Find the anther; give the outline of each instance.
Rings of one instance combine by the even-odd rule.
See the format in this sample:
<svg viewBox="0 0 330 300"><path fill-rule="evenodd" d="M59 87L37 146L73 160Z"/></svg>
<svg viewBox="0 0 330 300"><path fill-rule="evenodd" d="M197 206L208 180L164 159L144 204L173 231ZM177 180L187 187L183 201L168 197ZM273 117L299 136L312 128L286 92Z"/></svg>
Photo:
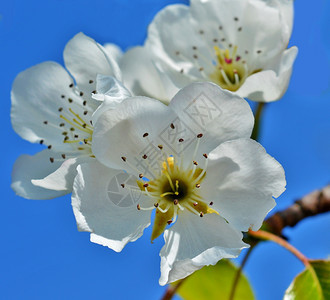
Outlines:
<svg viewBox="0 0 330 300"><path fill-rule="evenodd" d="M163 149L163 145L158 145L158 147L161 151Z"/></svg>
<svg viewBox="0 0 330 300"><path fill-rule="evenodd" d="M66 141L70 138L68 136L65 136L64 141Z"/></svg>
<svg viewBox="0 0 330 300"><path fill-rule="evenodd" d="M70 98L68 98L68 102L71 103L74 101Z"/></svg>
<svg viewBox="0 0 330 300"><path fill-rule="evenodd" d="M218 42L218 39L214 38L216 39L213 39L213 42L216 43Z"/></svg>
<svg viewBox="0 0 330 300"><path fill-rule="evenodd" d="M139 204L137 204L137 210L141 210L141 208Z"/></svg>
<svg viewBox="0 0 330 300"><path fill-rule="evenodd" d="M202 212L200 212L200 217L203 217L204 215L204 213Z"/></svg>
<svg viewBox="0 0 330 300"><path fill-rule="evenodd" d="M206 158L208 158L208 155L205 153L202 155Z"/></svg>
<svg viewBox="0 0 330 300"><path fill-rule="evenodd" d="M203 136L202 132L201 134L200 132L197 136L197 138L202 138Z"/></svg>
<svg viewBox="0 0 330 300"><path fill-rule="evenodd" d="M239 20L237 16L236 18L235 16L234 21L238 21Z"/></svg>
<svg viewBox="0 0 330 300"><path fill-rule="evenodd" d="M39 143L42 144L44 143L44 140L42 138Z"/></svg>
<svg viewBox="0 0 330 300"><path fill-rule="evenodd" d="M61 98L65 98L65 95L61 95Z"/></svg>
<svg viewBox="0 0 330 300"><path fill-rule="evenodd" d="M193 56L194 59L198 59L198 57L196 54L194 55Z"/></svg>
<svg viewBox="0 0 330 300"><path fill-rule="evenodd" d="M93 89L92 94L97 94L96 90L94 90Z"/></svg>
<svg viewBox="0 0 330 300"><path fill-rule="evenodd" d="M242 31L242 27L239 27L238 30L239 32Z"/></svg>
<svg viewBox="0 0 330 300"><path fill-rule="evenodd" d="M65 130L65 132L62 132L62 135L66 136L68 134Z"/></svg>
<svg viewBox="0 0 330 300"><path fill-rule="evenodd" d="M236 61L238 61L242 58L239 56L238 56L236 57Z"/></svg>
<svg viewBox="0 0 330 300"><path fill-rule="evenodd" d="M259 54L263 51L260 50L258 50L257 53Z"/></svg>
<svg viewBox="0 0 330 300"><path fill-rule="evenodd" d="M74 138L78 138L80 136L76 134L75 136L74 134Z"/></svg>
<svg viewBox="0 0 330 300"><path fill-rule="evenodd" d="M63 110L63 108L61 107L57 110L60 112L64 111Z"/></svg>
<svg viewBox="0 0 330 300"><path fill-rule="evenodd" d="M86 128L87 126L87 124L85 123L81 125L83 126L81 127Z"/></svg>
<svg viewBox="0 0 330 300"><path fill-rule="evenodd" d="M177 205L179 202L176 198L173 202L174 205Z"/></svg>
<svg viewBox="0 0 330 300"><path fill-rule="evenodd" d="M120 184L122 188L125 188L125 184Z"/></svg>
<svg viewBox="0 0 330 300"><path fill-rule="evenodd" d="M193 50L197 50L197 47L195 46L192 47Z"/></svg>
<svg viewBox="0 0 330 300"><path fill-rule="evenodd" d="M141 173L137 176L139 176L139 178L143 178L143 174Z"/></svg>
<svg viewBox="0 0 330 300"><path fill-rule="evenodd" d="M46 148L51 149L52 147L52 145L50 145Z"/></svg>
<svg viewBox="0 0 330 300"><path fill-rule="evenodd" d="M171 123L170 126L172 129L175 129L175 127L173 123Z"/></svg>
<svg viewBox="0 0 330 300"><path fill-rule="evenodd" d="M195 161L193 161L194 166L195 165L197 165L199 164Z"/></svg>
<svg viewBox="0 0 330 300"><path fill-rule="evenodd" d="M178 51L175 52L176 55L180 55L180 52Z"/></svg>
<svg viewBox="0 0 330 300"><path fill-rule="evenodd" d="M201 30L199 32L201 35L205 33L203 32L205 31Z"/></svg>
<svg viewBox="0 0 330 300"><path fill-rule="evenodd" d="M196 184L196 188L200 188L200 184Z"/></svg>
<svg viewBox="0 0 330 300"><path fill-rule="evenodd" d="M62 158L65 159L66 157L66 155L65 154L61 154Z"/></svg>
<svg viewBox="0 0 330 300"><path fill-rule="evenodd" d="M149 134L148 133L144 133L143 136L143 138L147 137Z"/></svg>
<svg viewBox="0 0 330 300"><path fill-rule="evenodd" d="M183 137L182 139L181 137L179 140L180 143L184 141Z"/></svg>
<svg viewBox="0 0 330 300"><path fill-rule="evenodd" d="M209 204L211 207L213 204L212 200Z"/></svg>
<svg viewBox="0 0 330 300"><path fill-rule="evenodd" d="M170 220L166 222L168 223L167 224L169 225L174 221Z"/></svg>
<svg viewBox="0 0 330 300"><path fill-rule="evenodd" d="M221 40L222 42L226 42L224 41L227 39L223 38Z"/></svg>
<svg viewBox="0 0 330 300"><path fill-rule="evenodd" d="M93 80L89 80L89 84L92 84L94 81Z"/></svg>
<svg viewBox="0 0 330 300"><path fill-rule="evenodd" d="M122 156L124 157L121 157L121 158L125 163L127 159L126 158L126 157Z"/></svg>
<svg viewBox="0 0 330 300"><path fill-rule="evenodd" d="M86 106L87 102L85 99L83 102L83 106Z"/></svg>
<svg viewBox="0 0 330 300"><path fill-rule="evenodd" d="M221 26L219 26L218 29L221 30L224 28Z"/></svg>
<svg viewBox="0 0 330 300"><path fill-rule="evenodd" d="M232 46L231 42L228 46L229 46L230 49Z"/></svg>
<svg viewBox="0 0 330 300"><path fill-rule="evenodd" d="M42 122L46 125L48 124L48 121L46 121Z"/></svg>
<svg viewBox="0 0 330 300"><path fill-rule="evenodd" d="M54 158L52 157L49 158L51 163L55 162L54 161Z"/></svg>
<svg viewBox="0 0 330 300"><path fill-rule="evenodd" d="M159 203L154 203L154 206L157 208L159 205Z"/></svg>
<svg viewBox="0 0 330 300"><path fill-rule="evenodd" d="M87 115L88 113L88 111L84 111L84 113L82 114Z"/></svg>
<svg viewBox="0 0 330 300"><path fill-rule="evenodd" d="M75 85L72 83L68 86L71 88Z"/></svg>
<svg viewBox="0 0 330 300"><path fill-rule="evenodd" d="M200 66L199 71L203 71L204 69L205 68L201 67Z"/></svg>
<svg viewBox="0 0 330 300"><path fill-rule="evenodd" d="M71 131L75 131L75 128L71 127L70 130Z"/></svg>
<svg viewBox="0 0 330 300"><path fill-rule="evenodd" d="M143 184L143 187L147 188L149 185L150 184L147 183Z"/></svg>
<svg viewBox="0 0 330 300"><path fill-rule="evenodd" d="M82 91L78 94L81 96L83 96L84 93Z"/></svg>
<svg viewBox="0 0 330 300"><path fill-rule="evenodd" d="M144 159L147 159L148 156L145 154L141 157Z"/></svg>
<svg viewBox="0 0 330 300"><path fill-rule="evenodd" d="M193 206L197 206L198 204L199 203L195 202L194 201Z"/></svg>
<svg viewBox="0 0 330 300"><path fill-rule="evenodd" d="M60 123L59 125L60 127L64 127L66 125L64 123Z"/></svg>
<svg viewBox="0 0 330 300"><path fill-rule="evenodd" d="M181 75L184 71L184 69L181 69L180 71Z"/></svg>

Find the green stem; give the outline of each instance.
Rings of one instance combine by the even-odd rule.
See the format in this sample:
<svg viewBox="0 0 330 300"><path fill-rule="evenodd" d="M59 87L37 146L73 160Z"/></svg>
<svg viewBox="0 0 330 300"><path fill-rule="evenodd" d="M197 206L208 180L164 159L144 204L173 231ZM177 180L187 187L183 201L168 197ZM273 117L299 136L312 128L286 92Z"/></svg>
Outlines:
<svg viewBox="0 0 330 300"><path fill-rule="evenodd" d="M260 230L258 231L249 231L249 235L250 235L258 239L272 241L278 244L286 249L296 256L307 268L311 268L311 265L307 257L305 256L297 249L285 240L282 238L274 234L264 231Z"/></svg>
<svg viewBox="0 0 330 300"><path fill-rule="evenodd" d="M235 295L236 289L237 288L240 276L245 265L253 249L256 244L250 247L246 253L244 258L240 266L235 275L234 281L232 286L229 298L229 300L233 300Z"/></svg>
<svg viewBox="0 0 330 300"><path fill-rule="evenodd" d="M175 294L178 289L182 284L186 278L189 278L187 277L178 282L175 286L171 285L170 285L161 299L162 300L168 300L172 299L172 298Z"/></svg>
<svg viewBox="0 0 330 300"><path fill-rule="evenodd" d="M255 116L255 122L251 137L251 139L258 141L260 131L261 117L262 113L266 103L262 102L259 102L256 109Z"/></svg>

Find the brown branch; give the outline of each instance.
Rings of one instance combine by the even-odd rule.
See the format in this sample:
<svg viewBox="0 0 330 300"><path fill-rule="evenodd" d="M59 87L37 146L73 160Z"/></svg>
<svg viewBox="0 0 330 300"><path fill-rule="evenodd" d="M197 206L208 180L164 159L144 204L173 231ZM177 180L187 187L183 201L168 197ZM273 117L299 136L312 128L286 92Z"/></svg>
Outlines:
<svg viewBox="0 0 330 300"><path fill-rule="evenodd" d="M276 213L264 221L264 225L266 230L271 232L277 235L281 235L284 228L288 226L292 227L305 218L330 211L330 185L327 186L320 190L313 191L313 192L294 202L294 204L286 209Z"/></svg>

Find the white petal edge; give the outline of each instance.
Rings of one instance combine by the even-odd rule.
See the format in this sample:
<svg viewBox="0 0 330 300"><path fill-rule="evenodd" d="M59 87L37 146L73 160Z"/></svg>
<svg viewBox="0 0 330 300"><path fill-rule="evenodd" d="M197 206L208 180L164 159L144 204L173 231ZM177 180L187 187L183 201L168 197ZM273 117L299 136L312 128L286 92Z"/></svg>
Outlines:
<svg viewBox="0 0 330 300"><path fill-rule="evenodd" d="M91 233L90 238L92 242L97 243L110 248L119 253L128 242L133 242L142 236L144 229L150 225L150 211L138 211L135 204L129 207L121 207L115 204L109 195L116 193L118 188L119 193L125 191L119 184L115 186L116 190L109 189L109 183L116 182L116 176L120 175L129 176L127 173L105 167L96 161L90 163L86 163L78 166L77 171L78 173L74 182L72 198L72 205L78 228L79 231L86 231ZM140 194L141 198L144 195Z"/></svg>
<svg viewBox="0 0 330 300"><path fill-rule="evenodd" d="M74 178L76 177L77 173L76 169L79 164L88 162L95 159L91 157L77 157L65 160L59 168L54 172L42 179L32 179L31 181L33 185L43 188L58 191L67 191L69 194L72 190Z"/></svg>
<svg viewBox="0 0 330 300"><path fill-rule="evenodd" d="M254 101L263 102L270 102L275 101L281 98L286 91L288 87L292 71L293 64L298 53L298 48L294 46L283 52L274 70L265 70L254 74L250 76L246 79L244 83L236 93L240 96L248 98Z"/></svg>
<svg viewBox="0 0 330 300"><path fill-rule="evenodd" d="M206 265L213 265L223 258L234 258L238 256L241 250L249 246L242 241L242 233L233 229L220 216L213 214L208 214L201 218L188 212L178 216L177 222L168 230L164 232L165 245L160 252L161 260L161 276L159 280L159 285L164 285L186 277L195 271L200 269Z"/></svg>
<svg viewBox="0 0 330 300"><path fill-rule="evenodd" d="M285 190L286 181L283 167L274 158L270 156L260 144L250 139L240 139L231 141L222 144L210 153L208 158L209 162L206 176L201 185L200 191L203 199L207 202L213 202L213 208L235 228L240 231L257 230L260 228L264 219L267 214L276 204L273 197L278 198Z"/></svg>
<svg viewBox="0 0 330 300"><path fill-rule="evenodd" d="M121 80L121 73L115 59L108 54L104 47L97 43L96 41L82 33L78 33L69 41L65 47L63 55L65 64L66 67L75 79L78 87L86 93L89 93L95 89L95 82L91 84L88 82L91 80L95 81L97 74L109 75L115 77L119 80Z"/></svg>
<svg viewBox="0 0 330 300"><path fill-rule="evenodd" d="M55 156L51 150L46 149L32 156L28 155L21 155L16 161L13 167L12 176L12 182L11 187L15 192L19 196L23 197L27 199L42 200L50 199L62 196L70 192L71 191L66 190L58 191L41 188L36 186L31 183L31 179L36 178L43 178L49 174L53 172L60 167L61 163L57 162L51 163L49 159L50 156Z"/></svg>

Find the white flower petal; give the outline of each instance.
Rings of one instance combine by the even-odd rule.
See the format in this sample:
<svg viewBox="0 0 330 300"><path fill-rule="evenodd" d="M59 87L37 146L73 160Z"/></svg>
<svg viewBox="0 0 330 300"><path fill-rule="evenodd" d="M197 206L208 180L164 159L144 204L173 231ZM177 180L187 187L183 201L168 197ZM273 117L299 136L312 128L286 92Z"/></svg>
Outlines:
<svg viewBox="0 0 330 300"><path fill-rule="evenodd" d="M11 109L11 119L13 128L21 137L31 142L37 143L43 140L44 144L49 145L56 145L56 151L72 149L70 145L63 143L63 129L59 125L63 120L60 119L59 107L62 107L64 111L68 111L70 103L66 100L70 98L74 101L81 102L80 98L69 85L73 83L72 79L64 68L55 62L44 62L28 69L20 73L15 79L11 93L12 106Z"/></svg>
<svg viewBox="0 0 330 300"><path fill-rule="evenodd" d="M78 87L85 93L89 94L95 89L95 81L97 74L109 75L121 80L120 70L114 58L112 58L104 48L94 40L81 33L77 33L67 44L64 50L63 56L64 56L65 65L75 79ZM91 79L93 82L89 83Z"/></svg>
<svg viewBox="0 0 330 300"><path fill-rule="evenodd" d="M115 44L109 43L107 43L103 45L104 48L108 54L108 56L112 57L117 63L119 65L121 60L123 56L123 52L119 46Z"/></svg>
<svg viewBox="0 0 330 300"><path fill-rule="evenodd" d="M246 97L252 100L262 102L269 102L277 100L281 98L286 91L289 83L292 71L293 64L297 55L298 51L297 47L292 47L284 51L274 66L275 69L269 69L254 74L248 77L244 83L236 93L242 97Z"/></svg>
<svg viewBox="0 0 330 300"><path fill-rule="evenodd" d="M50 150L46 149L32 156L28 155L21 155L16 161L13 167L12 176L12 182L11 186L15 193L20 196L29 199L43 200L44 199L50 199L64 195L70 192L70 190L66 190L58 191L50 190L35 186L31 183L31 179L38 178L43 178L54 171L61 166L62 161L58 160L54 161L54 163L50 163L50 157L56 157L57 154Z"/></svg>
<svg viewBox="0 0 330 300"><path fill-rule="evenodd" d="M225 141L244 137L249 138L252 132L254 120L252 112L247 102L241 98L228 91L222 89L218 86L212 83L194 83L180 90L171 102L169 106L179 115L181 120L192 130L196 133L204 133L203 140L200 146L199 152L203 153L207 153L216 147L221 143Z"/></svg>
<svg viewBox="0 0 330 300"><path fill-rule="evenodd" d="M148 49L143 47L134 47L125 53L122 59L120 67L121 67L123 74L123 80L125 85L131 90L134 95L141 96L148 96L153 97L166 103L171 99L178 90L178 89L169 78L166 72L159 67L156 66L152 59L152 56Z"/></svg>
<svg viewBox="0 0 330 300"><path fill-rule="evenodd" d="M43 188L52 190L57 191L67 191L68 193L72 191L73 182L75 177L77 173L76 169L79 164L95 160L91 157L78 157L78 153L76 158L66 159L57 170L49 175L42 179L35 179L31 180L32 184Z"/></svg>
<svg viewBox="0 0 330 300"><path fill-rule="evenodd" d="M115 79L114 77L101 75L99 74L97 77L97 94L93 95L93 99L104 102L98 107L94 113L92 118L93 124L95 124L99 116L104 112L110 109L114 109L117 105L127 98L131 97L131 94L122 83Z"/></svg>
<svg viewBox="0 0 330 300"><path fill-rule="evenodd" d="M72 205L79 230L91 232L91 241L108 247L119 253L127 243L135 241L143 234L143 230L150 225L150 211L138 211L136 207L136 201L140 200L143 201L143 196L137 186L134 195L132 194L128 187L122 188L118 176L123 175L126 179L131 175L117 170L107 168L96 161L81 165L77 167L78 174L74 182L72 201ZM130 206L124 201L129 200Z"/></svg>
<svg viewBox="0 0 330 300"><path fill-rule="evenodd" d="M198 216L184 212L184 216L180 214L176 223L170 229L165 231L164 235L165 241L165 245L160 252L161 260L161 276L159 282L162 285L178 280L187 276L206 265L213 265L223 258L232 258L237 257L242 249L248 247L242 240L242 233L235 230L220 217L215 214L208 214L201 218Z"/></svg>
<svg viewBox="0 0 330 300"><path fill-rule="evenodd" d="M213 202L213 208L235 228L241 231L255 230L259 229L266 215L275 205L273 197L277 198L284 192L286 183L284 171L282 167L274 158L267 154L262 146L253 140L247 139L240 139L223 143L209 154L209 162L206 176L202 184L200 189L203 198L207 202Z"/></svg>
<svg viewBox="0 0 330 300"><path fill-rule="evenodd" d="M229 44L238 46L238 52L241 56L246 49L250 52L248 58L243 57L250 62L254 60L255 69L259 68L264 62L274 57L287 46L291 34L293 14L292 13L292 7L293 1L289 0L282 1L272 1L250 0L245 1L235 0L216 0L204 1L196 0L191 2L191 15L205 32L206 37L206 41L209 41L210 49L212 49L212 45L211 41L215 38L219 39L223 38L227 39L223 46L228 47ZM262 50L262 56L256 54L258 50ZM221 25L221 30L218 29Z"/></svg>
<svg viewBox="0 0 330 300"><path fill-rule="evenodd" d="M159 153L157 145L162 143L159 134L171 125L171 121L177 117L172 110L167 106L156 100L144 97L134 97L126 100L119 104L115 110L108 110L99 117L94 127L93 142L92 146L93 152L99 161L111 168L124 169L138 175L137 170L143 173L139 167L144 160L142 156L152 151ZM127 158L126 163L121 158L123 157ZM148 137L143 137L146 132Z"/></svg>

